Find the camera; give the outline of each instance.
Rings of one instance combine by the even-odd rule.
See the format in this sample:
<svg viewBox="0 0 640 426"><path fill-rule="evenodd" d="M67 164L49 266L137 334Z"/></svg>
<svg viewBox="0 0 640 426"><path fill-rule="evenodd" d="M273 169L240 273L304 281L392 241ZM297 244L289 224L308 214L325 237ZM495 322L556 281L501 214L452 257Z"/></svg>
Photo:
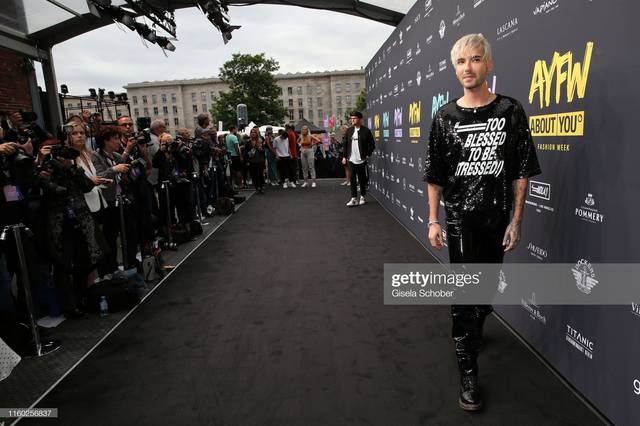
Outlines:
<svg viewBox="0 0 640 426"><path fill-rule="evenodd" d="M51 145L51 157L58 158L69 159L69 160L77 158L80 154L80 152L74 148L70 147L66 145L58 144L54 144L56 145Z"/></svg>
<svg viewBox="0 0 640 426"><path fill-rule="evenodd" d="M137 158L130 163L129 178L133 181L135 181L141 177L146 175L146 161L141 158Z"/></svg>
<svg viewBox="0 0 640 426"><path fill-rule="evenodd" d="M134 137L137 143L143 145L147 145L151 144L151 135L150 130L149 128L145 128L138 132Z"/></svg>

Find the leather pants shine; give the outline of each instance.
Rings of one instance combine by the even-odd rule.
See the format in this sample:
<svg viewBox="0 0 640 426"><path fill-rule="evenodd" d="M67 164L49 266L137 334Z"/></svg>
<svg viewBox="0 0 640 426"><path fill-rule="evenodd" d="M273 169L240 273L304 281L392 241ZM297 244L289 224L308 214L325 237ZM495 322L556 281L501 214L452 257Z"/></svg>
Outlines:
<svg viewBox="0 0 640 426"><path fill-rule="evenodd" d="M502 263L504 253L502 243L505 230L509 222L509 213L500 211L458 214L448 211L446 223L450 263L491 263L498 264ZM451 305L452 319L452 336L455 346L459 369L462 375L476 375L478 370L477 359L482 343L482 329L486 318L493 310L490 305Z"/></svg>

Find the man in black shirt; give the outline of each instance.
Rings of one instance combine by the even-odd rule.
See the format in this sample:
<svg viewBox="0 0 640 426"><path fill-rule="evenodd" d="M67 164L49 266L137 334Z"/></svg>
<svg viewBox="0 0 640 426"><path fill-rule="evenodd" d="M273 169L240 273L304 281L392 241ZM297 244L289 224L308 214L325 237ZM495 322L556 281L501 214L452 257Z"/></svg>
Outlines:
<svg viewBox="0 0 640 426"><path fill-rule="evenodd" d="M350 115L349 121L352 125L346 132L343 139L344 147L344 156L342 160L343 165L348 165L350 170L351 196L350 201L345 205L352 207L366 204L365 198L368 181L367 163L369 158L375 149L375 141L371 132L366 126L362 125L362 113L358 111L353 111ZM360 199L358 200L357 195L358 181L360 185Z"/></svg>
<svg viewBox="0 0 640 426"><path fill-rule="evenodd" d="M515 99L491 93L488 89L487 76L493 67L490 44L481 34L469 34L456 41L451 52L451 58L458 79L463 87L464 95L440 108L433 120L425 162L424 180L428 183L429 214L428 237L433 248L441 249L443 245L443 233L438 217L440 198L444 199L450 263L502 263L504 253L515 248L519 240L528 178L541 173L523 106ZM486 317L492 310L491 306L452 305L452 331L461 378L459 404L463 410L474 411L483 408L479 389L477 358L482 342L482 328Z"/></svg>

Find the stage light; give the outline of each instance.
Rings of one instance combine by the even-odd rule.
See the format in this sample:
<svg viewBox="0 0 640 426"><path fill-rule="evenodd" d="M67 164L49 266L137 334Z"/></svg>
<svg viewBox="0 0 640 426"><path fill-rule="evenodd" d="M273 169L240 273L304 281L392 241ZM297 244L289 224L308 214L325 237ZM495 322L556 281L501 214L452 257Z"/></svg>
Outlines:
<svg viewBox="0 0 640 426"><path fill-rule="evenodd" d="M110 91L109 90L108 95L111 100L115 99L116 95L115 95L114 91Z"/></svg>
<svg viewBox="0 0 640 426"><path fill-rule="evenodd" d="M96 90L93 88L91 88L89 89L90 95L92 98L96 98L97 97Z"/></svg>
<svg viewBox="0 0 640 426"><path fill-rule="evenodd" d="M99 88L98 90L98 94L101 99L104 98L105 89L103 88Z"/></svg>
<svg viewBox="0 0 640 426"><path fill-rule="evenodd" d="M166 50L172 51L172 53L176 49L175 47L167 37L158 36L156 42L160 47Z"/></svg>
<svg viewBox="0 0 640 426"><path fill-rule="evenodd" d="M127 93L124 92L120 94L123 100L123 101L127 101L128 99Z"/></svg>

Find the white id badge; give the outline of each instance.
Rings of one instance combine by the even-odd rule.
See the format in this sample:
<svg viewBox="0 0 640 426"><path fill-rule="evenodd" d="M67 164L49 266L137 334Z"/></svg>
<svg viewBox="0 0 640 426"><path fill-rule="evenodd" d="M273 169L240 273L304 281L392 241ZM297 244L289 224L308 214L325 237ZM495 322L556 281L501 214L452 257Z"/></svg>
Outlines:
<svg viewBox="0 0 640 426"><path fill-rule="evenodd" d="M22 201L24 198L18 187L11 185L7 185L3 187L4 196L7 203L8 202Z"/></svg>

